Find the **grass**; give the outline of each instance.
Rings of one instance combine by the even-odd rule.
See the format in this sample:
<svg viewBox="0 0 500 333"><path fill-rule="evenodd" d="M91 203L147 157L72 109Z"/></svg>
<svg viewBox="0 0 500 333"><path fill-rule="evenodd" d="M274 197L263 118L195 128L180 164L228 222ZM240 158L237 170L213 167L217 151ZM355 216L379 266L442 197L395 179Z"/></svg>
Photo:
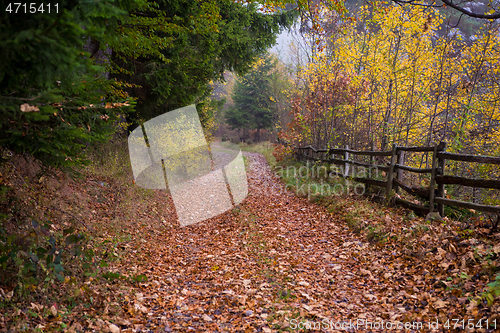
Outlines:
<svg viewBox="0 0 500 333"><path fill-rule="evenodd" d="M105 144L96 145L89 148L89 156L92 162L84 171L88 174L95 175L96 177L107 178L113 178L126 183L126 180L130 180L131 171L131 167L128 149L125 139L120 138L116 138Z"/></svg>
<svg viewBox="0 0 500 333"><path fill-rule="evenodd" d="M241 150L250 152L259 153L263 155L268 163L272 168L278 165L275 157L272 154L274 150L274 145L268 141L264 141L266 142L261 142L252 144L242 143L239 144Z"/></svg>

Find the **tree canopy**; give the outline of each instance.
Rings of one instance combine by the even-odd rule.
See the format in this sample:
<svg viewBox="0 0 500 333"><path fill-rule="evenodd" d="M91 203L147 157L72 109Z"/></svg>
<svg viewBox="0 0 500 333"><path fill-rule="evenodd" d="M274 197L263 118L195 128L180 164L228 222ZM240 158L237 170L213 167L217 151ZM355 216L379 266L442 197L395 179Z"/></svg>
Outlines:
<svg viewBox="0 0 500 333"><path fill-rule="evenodd" d="M211 91L210 82L223 79L223 73L227 70L242 74L248 71L253 61L275 43L278 33L283 29L291 26L297 12L292 10L278 12L271 15L262 13L257 3L244 4L228 0L222 0L202 2L202 7L196 1L180 0L179 1L159 2L158 11L148 13L146 16L157 19L160 12L165 21L175 23L176 29L149 32L155 36L164 36L170 45L161 49L161 54L144 54L139 57L119 48L114 49L114 61L126 70L125 73L115 74L117 78L136 85L128 91L133 96L138 98L136 119L140 121L150 119L166 111L194 103L203 104ZM123 29L119 25L118 30Z"/></svg>
<svg viewBox="0 0 500 333"><path fill-rule="evenodd" d="M30 13L18 8L0 13L0 52L3 60L0 64L0 146L8 153L27 153L47 166L72 166L85 163L85 147L92 143L106 140L113 132L120 116L127 114L138 122L150 119L169 110L194 103L198 104L202 123L209 128L213 122L212 111L219 103L209 101L212 81L221 79L225 69L244 74L259 54L274 44L278 33L291 25L297 11L289 10L265 14L256 2L244 4L227 0L193 1L189 0L159 1L136 0L72 1L61 1L56 11L52 6L52 13ZM45 11L50 2L46 1L40 4Z"/></svg>

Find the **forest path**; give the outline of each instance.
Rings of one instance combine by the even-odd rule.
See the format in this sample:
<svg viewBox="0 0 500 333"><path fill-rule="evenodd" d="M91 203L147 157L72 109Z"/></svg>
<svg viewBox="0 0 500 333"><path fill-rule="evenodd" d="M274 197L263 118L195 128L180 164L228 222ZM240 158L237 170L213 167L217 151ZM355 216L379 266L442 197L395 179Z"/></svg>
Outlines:
<svg viewBox="0 0 500 333"><path fill-rule="evenodd" d="M244 152L249 164L248 177L249 195L239 207L209 220L182 228L175 227L175 215L160 228L152 228L150 233L145 233L141 252L146 263L143 272L148 276L149 282L141 285L144 294L136 300L136 310L144 315L143 328L149 331L183 332L187 331L212 332L220 331L241 332L267 332L298 328L299 321L317 322L326 331L334 331L335 325L345 322L346 328L366 320L373 322L409 322L408 314L418 312L420 303L414 294L420 291L407 282L413 278L404 274L406 264L399 260L400 253L364 242L350 231L345 221L338 220L327 212L325 208L297 197L288 191L272 171L261 154ZM378 331L359 326L360 331Z"/></svg>

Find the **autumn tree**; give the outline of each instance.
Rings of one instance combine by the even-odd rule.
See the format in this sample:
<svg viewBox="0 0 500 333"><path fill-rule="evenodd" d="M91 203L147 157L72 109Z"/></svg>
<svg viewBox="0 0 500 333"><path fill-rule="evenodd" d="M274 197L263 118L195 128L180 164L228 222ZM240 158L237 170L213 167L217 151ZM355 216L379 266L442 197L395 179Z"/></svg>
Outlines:
<svg viewBox="0 0 500 333"><path fill-rule="evenodd" d="M458 30L444 24L446 31L442 33L443 23L447 18L441 12L417 6L385 6L378 2L376 6L360 8L357 22L345 22L341 30L330 39L323 50L318 50L313 60L300 68L297 74L294 103L292 109L293 119L280 135L293 144L307 145L311 144L319 148L335 145L364 150L372 148L386 150L393 144L404 146L433 146L444 140L448 143L447 152L500 156L500 114L498 110L500 90L497 83L499 76L499 23L495 21L485 23L471 38L467 38ZM463 164L450 162L446 170L457 175L482 178L490 178L499 174L497 167L464 168ZM407 154L405 164L417 167L430 167L430 160L426 154L415 155ZM333 94L338 103L328 97L328 92L340 89ZM470 195L479 196L476 191Z"/></svg>
<svg viewBox="0 0 500 333"><path fill-rule="evenodd" d="M333 113L342 116L343 131L338 132L338 126L328 129L328 117L321 121L323 127L315 125L317 117L308 117L308 110L321 110L325 104L322 99L318 99L309 107L300 107L295 118L303 121L306 127L295 135L312 135L310 142L320 144L312 138L333 133L333 128L340 136L338 143L360 148L376 147L385 148L391 143L403 145L431 145L442 140L448 141L450 150L458 151L466 149L470 153L481 153L498 154L498 113L495 108L497 104L498 88L494 83L498 76L496 64L498 60L498 23L490 22L477 32L473 39L464 40L460 33L451 29L436 39L436 32L441 28L444 18L439 12L430 12L420 7L378 6L374 8L365 7L361 9L359 22L349 22L341 33L332 38L327 50L319 51L314 61L302 68L298 74L298 90L306 94L321 91L325 81L340 77L348 78L348 102L335 107ZM326 134L320 134L326 129Z"/></svg>

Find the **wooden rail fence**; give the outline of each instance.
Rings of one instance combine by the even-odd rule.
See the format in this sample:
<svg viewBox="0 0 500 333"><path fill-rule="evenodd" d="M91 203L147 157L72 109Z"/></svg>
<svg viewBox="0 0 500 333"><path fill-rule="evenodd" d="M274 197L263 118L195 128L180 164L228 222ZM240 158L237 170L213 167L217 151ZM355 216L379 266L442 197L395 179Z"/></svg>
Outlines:
<svg viewBox="0 0 500 333"><path fill-rule="evenodd" d="M298 160L314 160L343 166L343 177L372 186L377 186L385 189L385 198L389 201L393 196L391 191L396 191L400 188L411 194L423 197L429 200L429 207L419 205L401 198L394 198L396 203L422 213L434 212L437 204L437 212L444 217L444 205L472 209L484 212L500 213L500 206L485 205L458 200L449 199L445 197L445 185L450 184L491 189L500 189L500 180L490 179L475 179L444 174L447 160L483 163L500 165L500 157L459 154L446 152L446 142L442 142L435 146L427 147L406 147L394 145L390 151L361 151L353 150L348 147L340 148L316 149L312 146L298 147L295 150ZM432 168L415 168L404 165L404 156L406 152L425 152L432 153ZM415 173L431 175L429 189L413 187L402 182L402 170ZM369 169L368 178L358 177L349 177L349 169L351 165L364 167ZM372 174L373 169L386 172L386 180L373 179ZM350 155L368 156L371 163L366 163L350 160ZM388 157L391 161L386 165L376 165L374 159L378 157Z"/></svg>

